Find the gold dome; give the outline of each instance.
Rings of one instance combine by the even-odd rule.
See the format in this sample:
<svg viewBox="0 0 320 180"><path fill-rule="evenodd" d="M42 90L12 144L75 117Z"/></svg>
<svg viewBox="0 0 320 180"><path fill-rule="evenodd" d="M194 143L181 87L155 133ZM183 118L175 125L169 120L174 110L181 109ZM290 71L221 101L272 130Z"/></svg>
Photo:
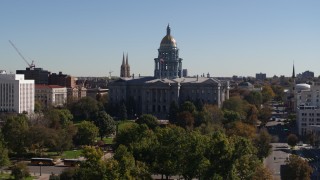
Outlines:
<svg viewBox="0 0 320 180"><path fill-rule="evenodd" d="M176 40L170 35L166 35L162 40L160 44L160 47L177 47L176 42Z"/></svg>
<svg viewBox="0 0 320 180"><path fill-rule="evenodd" d="M160 48L163 47L172 47L176 48L177 47L176 42L176 41L170 34L170 27L168 24L167 29L167 33L166 35L162 40L160 44Z"/></svg>

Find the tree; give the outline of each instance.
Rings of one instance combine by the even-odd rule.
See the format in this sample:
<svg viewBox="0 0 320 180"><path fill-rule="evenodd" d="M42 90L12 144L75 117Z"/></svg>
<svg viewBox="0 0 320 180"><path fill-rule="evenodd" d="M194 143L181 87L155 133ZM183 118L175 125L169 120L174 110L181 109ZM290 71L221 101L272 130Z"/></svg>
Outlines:
<svg viewBox="0 0 320 180"><path fill-rule="evenodd" d="M224 116L223 123L226 124L231 123L236 121L241 120L241 115L237 112L229 110L224 110Z"/></svg>
<svg viewBox="0 0 320 180"><path fill-rule="evenodd" d="M188 111L184 111L179 113L178 113L177 117L178 125L182 127L187 129L192 130L194 126L194 118L193 114Z"/></svg>
<svg viewBox="0 0 320 180"><path fill-rule="evenodd" d="M262 102L265 103L271 100L275 97L275 94L272 89L269 85L265 85L264 87L263 85L263 88L261 92L262 96Z"/></svg>
<svg viewBox="0 0 320 180"><path fill-rule="evenodd" d="M20 162L13 166L13 167L11 171L11 175L15 177L13 178L16 180L21 180L25 179L25 178L30 176L29 170L26 164L22 162Z"/></svg>
<svg viewBox="0 0 320 180"><path fill-rule="evenodd" d="M5 142L7 143L8 149L20 155L21 155L26 152L27 140L25 135L28 131L29 127L27 122L27 118L25 115L21 114L22 115L13 116L9 117L2 128L2 131Z"/></svg>
<svg viewBox="0 0 320 180"><path fill-rule="evenodd" d="M57 130L56 137L54 140L55 146L54 144L53 150L57 151L60 154L64 153L63 152L63 151L71 149L71 148L73 145L73 139L76 134L77 134L77 130L78 130L74 124L72 123L67 126L61 129Z"/></svg>
<svg viewBox="0 0 320 180"><path fill-rule="evenodd" d="M84 180L99 179L103 179L104 169L102 163L103 163L101 159L103 155L103 152L98 148L96 148L92 146L85 146L82 152L82 154L86 160L86 161L81 162L80 166L81 167L77 169L74 175L73 174L74 179Z"/></svg>
<svg viewBox="0 0 320 180"><path fill-rule="evenodd" d="M39 113L43 111L43 106L42 102L36 100L34 104L34 111L35 113Z"/></svg>
<svg viewBox="0 0 320 180"><path fill-rule="evenodd" d="M303 159L296 155L291 155L290 154L289 161L287 164L286 168L284 168L284 172L280 174L283 174L281 179L288 180L296 179L303 180L309 180L313 170L310 166L307 161L303 160Z"/></svg>
<svg viewBox="0 0 320 180"><path fill-rule="evenodd" d="M198 132L194 131L190 132L188 132L183 139L181 146L181 147L184 151L183 156L182 158L184 163L181 163L181 172L182 176L186 179L200 178L204 173L210 165L210 164L209 160L205 157L206 149L207 151L209 141L209 137L207 136L202 135Z"/></svg>
<svg viewBox="0 0 320 180"><path fill-rule="evenodd" d="M202 111L204 107L203 101L201 99L197 99L194 104L196 108L197 111Z"/></svg>
<svg viewBox="0 0 320 180"><path fill-rule="evenodd" d="M242 116L240 117L246 117L246 111L248 103L240 98L239 96L234 96L236 97L231 97L230 99L226 100L223 102L223 106L222 109L225 110L233 111L238 113Z"/></svg>
<svg viewBox="0 0 320 180"><path fill-rule="evenodd" d="M118 161L119 165L119 169L120 179L131 179L132 177L131 173L132 173L133 170L135 165L135 161L134 157L130 153L125 146L121 145L117 148L117 149L114 155L114 159Z"/></svg>
<svg viewBox="0 0 320 180"><path fill-rule="evenodd" d="M230 170L231 172L233 162L231 160L233 153L233 148L234 148L225 134L221 132L214 132L210 137L207 150L205 155L208 159L210 163L209 166L203 175L203 179L228 179L229 175Z"/></svg>
<svg viewBox="0 0 320 180"><path fill-rule="evenodd" d="M255 126L244 123L240 121L236 121L238 122L233 123L229 129L227 129L227 134L230 136L238 136L250 139L251 140L253 140L256 136L256 130Z"/></svg>
<svg viewBox="0 0 320 180"><path fill-rule="evenodd" d="M259 114L259 120L261 121L262 125L268 124L267 123L272 116L272 112L270 108L271 107L265 106L264 107L260 109Z"/></svg>
<svg viewBox="0 0 320 180"><path fill-rule="evenodd" d="M248 104L247 116L245 120L244 121L244 122L252 125L256 125L258 120L258 111L256 107L256 106L250 104L249 106Z"/></svg>
<svg viewBox="0 0 320 180"><path fill-rule="evenodd" d="M2 133L0 130L0 168L4 166L9 165L10 161L9 160L8 154L8 150L5 146L5 144Z"/></svg>
<svg viewBox="0 0 320 180"><path fill-rule="evenodd" d="M99 129L99 135L101 139L102 140L104 136L108 136L115 132L115 128L116 128L115 122L111 116L104 111L99 111L97 115L94 122L95 122L95 124Z"/></svg>
<svg viewBox="0 0 320 180"><path fill-rule="evenodd" d="M152 164L152 168L154 173L165 175L167 178L171 175L175 175L179 173L180 167L183 160L184 149L182 148L183 144L183 138L187 135L185 134L185 130L180 127L172 126L173 127L161 128L156 128L155 133L156 134L158 143L154 146L156 146L154 149L155 152L154 156L154 160Z"/></svg>
<svg viewBox="0 0 320 180"><path fill-rule="evenodd" d="M265 158L270 154L272 150L272 146L270 145L272 137L270 135L266 129L261 129L258 135L254 140L254 144L258 151L257 154L258 157L261 161L264 157Z"/></svg>
<svg viewBox="0 0 320 180"><path fill-rule="evenodd" d="M66 126L71 123L73 119L73 115L71 113L68 109L49 109L43 114L45 114L45 118L47 119L49 124L48 124L50 128L57 129L62 128L60 127Z"/></svg>
<svg viewBox="0 0 320 180"><path fill-rule="evenodd" d="M127 109L125 104L123 103L122 103L119 109L119 118L122 120L126 120L127 118Z"/></svg>
<svg viewBox="0 0 320 180"><path fill-rule="evenodd" d="M258 165L258 168L257 166L254 175L253 173L252 180L262 180L260 179L267 180L273 180L272 172L266 167L265 167L262 165Z"/></svg>
<svg viewBox="0 0 320 180"><path fill-rule="evenodd" d="M256 153L257 150L249 139L241 137L233 136L230 141L233 145L233 151L231 160L233 165L232 164L232 169L230 173L230 178L233 179L239 178L240 179L251 179L254 173L257 166L260 165L261 161L257 158Z"/></svg>
<svg viewBox="0 0 320 180"><path fill-rule="evenodd" d="M75 137L75 140L76 144L81 145L91 145L95 142L95 138L98 136L99 130L92 122L87 121L83 121L77 125L78 129L78 131Z"/></svg>
<svg viewBox="0 0 320 180"><path fill-rule="evenodd" d="M141 124L145 124L151 129L155 129L158 125L158 119L154 116L150 114L144 114L140 116L136 121L136 123Z"/></svg>
<svg viewBox="0 0 320 180"><path fill-rule="evenodd" d="M282 101L284 97L284 88L282 86L276 85L272 85L271 87L275 94L274 100L275 99L277 101Z"/></svg>
<svg viewBox="0 0 320 180"><path fill-rule="evenodd" d="M214 124L218 124L222 123L224 116L224 114L222 110L216 105L205 104L204 107L204 111L209 113L210 117L209 120Z"/></svg>
<svg viewBox="0 0 320 180"><path fill-rule="evenodd" d="M294 134L290 134L287 138L287 142L289 146L291 146L292 149L295 145L296 147L296 145L298 142L298 137Z"/></svg>
<svg viewBox="0 0 320 180"><path fill-rule="evenodd" d="M26 137L29 150L35 154L39 156L40 155L41 156L45 149L49 148L53 148L55 145L55 141L57 138L57 134L56 130L42 126L33 126L31 127L30 127L28 132L26 133Z"/></svg>
<svg viewBox="0 0 320 180"><path fill-rule="evenodd" d="M74 102L71 106L71 112L72 112L74 117L78 120L91 119L99 110L98 101L90 97L84 97L79 100L80 101Z"/></svg>
<svg viewBox="0 0 320 180"><path fill-rule="evenodd" d="M169 108L169 120L172 124L176 124L177 122L177 113L179 112L179 108L177 103L175 102L177 101L172 101Z"/></svg>
<svg viewBox="0 0 320 180"><path fill-rule="evenodd" d="M186 101L181 105L180 112L182 112L186 111L191 113L191 114L196 112L196 108L194 104L190 101Z"/></svg>
<svg viewBox="0 0 320 180"><path fill-rule="evenodd" d="M244 96L244 99L249 103L256 106L258 108L260 108L260 106L262 103L262 94L260 92L256 91L250 91L248 95Z"/></svg>

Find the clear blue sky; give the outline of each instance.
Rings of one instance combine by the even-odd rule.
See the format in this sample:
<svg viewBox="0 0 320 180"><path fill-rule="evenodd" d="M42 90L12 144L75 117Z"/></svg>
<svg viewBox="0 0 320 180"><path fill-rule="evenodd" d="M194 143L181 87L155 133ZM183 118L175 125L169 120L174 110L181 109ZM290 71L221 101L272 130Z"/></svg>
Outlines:
<svg viewBox="0 0 320 180"><path fill-rule="evenodd" d="M108 71L114 71L113 75L119 75L123 52L128 52L132 73L144 75L153 75L154 62L161 40L166 33L166 25L170 23L171 33L174 37L180 50L180 56L183 60L183 68L188 69L190 75L209 73L214 76L253 76L260 72L267 73L268 77L275 75L291 75L294 60L297 74L306 70L313 71L318 77L320 62L320 1L296 0L209 0L205 1L175 0L152 1L148 0L93 0L0 0L0 69L15 72L16 69L25 69L26 65L7 41L12 40L25 57L35 60L36 65L52 72L61 72L77 76L108 76Z"/></svg>

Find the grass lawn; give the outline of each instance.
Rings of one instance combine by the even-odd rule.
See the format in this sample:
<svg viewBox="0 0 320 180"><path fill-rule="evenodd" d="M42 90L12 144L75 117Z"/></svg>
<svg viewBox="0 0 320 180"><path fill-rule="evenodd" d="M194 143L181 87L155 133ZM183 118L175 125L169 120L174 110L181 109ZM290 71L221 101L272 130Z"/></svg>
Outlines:
<svg viewBox="0 0 320 180"><path fill-rule="evenodd" d="M107 144L113 144L113 138L109 137L104 137L103 140L104 143ZM96 140L99 141L100 141L100 137L97 137Z"/></svg>
<svg viewBox="0 0 320 180"><path fill-rule="evenodd" d="M62 157L62 158L71 159L78 158L81 154L82 150L72 150L68 151L64 151Z"/></svg>
<svg viewBox="0 0 320 180"><path fill-rule="evenodd" d="M135 125L133 124L137 124L135 122L131 121L122 121L118 122L118 131L122 131L123 129L127 129L129 127Z"/></svg>
<svg viewBox="0 0 320 180"><path fill-rule="evenodd" d="M11 177L11 174L4 173L0 173L0 179L3 180L9 180L14 179L12 175ZM32 177L28 177L24 180L31 180L35 179L35 178L31 176Z"/></svg>

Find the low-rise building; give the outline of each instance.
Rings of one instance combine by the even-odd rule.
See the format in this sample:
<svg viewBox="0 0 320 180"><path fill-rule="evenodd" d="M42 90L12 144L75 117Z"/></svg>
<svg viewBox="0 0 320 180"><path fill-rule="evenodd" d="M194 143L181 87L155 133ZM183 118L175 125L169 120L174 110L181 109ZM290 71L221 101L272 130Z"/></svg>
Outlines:
<svg viewBox="0 0 320 180"><path fill-rule="evenodd" d="M35 100L36 100L42 103L46 107L53 106L55 107L59 106L63 106L66 102L67 98L67 88L65 87L60 86L56 85L35 85Z"/></svg>

